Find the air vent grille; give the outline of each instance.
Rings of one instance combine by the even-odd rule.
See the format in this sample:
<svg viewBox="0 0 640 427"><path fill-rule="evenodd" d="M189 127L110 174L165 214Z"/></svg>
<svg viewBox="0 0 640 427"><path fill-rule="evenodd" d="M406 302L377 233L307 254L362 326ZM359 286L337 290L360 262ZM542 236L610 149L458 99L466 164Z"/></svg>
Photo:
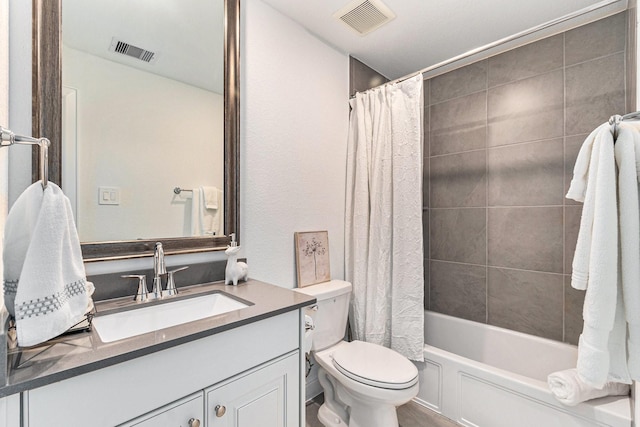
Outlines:
<svg viewBox="0 0 640 427"><path fill-rule="evenodd" d="M334 14L334 17L338 19L360 35L364 35L376 29L395 18L395 14L385 5L379 1L375 0L357 0L352 2L344 8Z"/></svg>
<svg viewBox="0 0 640 427"><path fill-rule="evenodd" d="M157 53L139 47L120 40L114 37L109 50L117 53L132 57L139 60L149 63L154 63L157 57Z"/></svg>

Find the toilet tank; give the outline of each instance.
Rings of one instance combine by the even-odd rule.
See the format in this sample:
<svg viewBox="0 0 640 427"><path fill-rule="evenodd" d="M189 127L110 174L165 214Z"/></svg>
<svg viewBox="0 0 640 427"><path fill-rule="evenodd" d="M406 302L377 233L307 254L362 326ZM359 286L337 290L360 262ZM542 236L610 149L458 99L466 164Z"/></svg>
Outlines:
<svg viewBox="0 0 640 427"><path fill-rule="evenodd" d="M310 308L307 309L307 314L313 318L315 327L313 334L312 351L318 351L327 348L343 340L347 324L350 298L352 287L351 283L340 280L331 280L331 281L294 289L299 292L315 297L317 300L317 311Z"/></svg>

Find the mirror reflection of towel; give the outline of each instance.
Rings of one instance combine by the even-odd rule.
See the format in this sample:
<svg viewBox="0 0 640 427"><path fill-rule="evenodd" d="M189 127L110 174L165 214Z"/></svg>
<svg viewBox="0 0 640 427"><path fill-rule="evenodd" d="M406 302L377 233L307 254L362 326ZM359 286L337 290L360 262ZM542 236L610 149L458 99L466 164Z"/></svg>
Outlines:
<svg viewBox="0 0 640 427"><path fill-rule="evenodd" d="M223 195L222 191L214 187L200 187L193 190L191 226L191 236L207 236L220 235L224 234L224 216ZM207 192L211 193L215 193L215 197L211 197L209 200L215 199L217 209L212 209L207 206Z"/></svg>
<svg viewBox="0 0 640 427"><path fill-rule="evenodd" d="M210 210L214 210L218 209L219 204L219 191L216 187L206 186L201 187L203 191L204 197L205 208Z"/></svg>

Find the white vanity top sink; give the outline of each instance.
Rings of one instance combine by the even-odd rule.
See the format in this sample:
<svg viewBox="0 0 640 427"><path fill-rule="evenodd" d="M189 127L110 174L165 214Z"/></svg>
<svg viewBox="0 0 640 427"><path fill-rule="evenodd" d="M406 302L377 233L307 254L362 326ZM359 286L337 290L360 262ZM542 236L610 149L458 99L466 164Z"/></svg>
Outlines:
<svg viewBox="0 0 640 427"><path fill-rule="evenodd" d="M106 343L143 334L225 313L243 308L250 305L220 293L213 293L200 296L177 300L155 305L144 306L126 311L94 317L93 323L102 341Z"/></svg>

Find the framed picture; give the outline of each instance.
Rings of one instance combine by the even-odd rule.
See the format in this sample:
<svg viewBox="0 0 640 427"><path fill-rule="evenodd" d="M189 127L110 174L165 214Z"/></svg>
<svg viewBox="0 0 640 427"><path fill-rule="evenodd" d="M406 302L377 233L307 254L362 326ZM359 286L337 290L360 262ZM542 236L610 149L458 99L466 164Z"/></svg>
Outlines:
<svg viewBox="0 0 640 427"><path fill-rule="evenodd" d="M295 232L295 244L297 275L298 287L302 287L318 283L325 282L330 280L330 271L328 237L328 231L316 231L312 232Z"/></svg>

